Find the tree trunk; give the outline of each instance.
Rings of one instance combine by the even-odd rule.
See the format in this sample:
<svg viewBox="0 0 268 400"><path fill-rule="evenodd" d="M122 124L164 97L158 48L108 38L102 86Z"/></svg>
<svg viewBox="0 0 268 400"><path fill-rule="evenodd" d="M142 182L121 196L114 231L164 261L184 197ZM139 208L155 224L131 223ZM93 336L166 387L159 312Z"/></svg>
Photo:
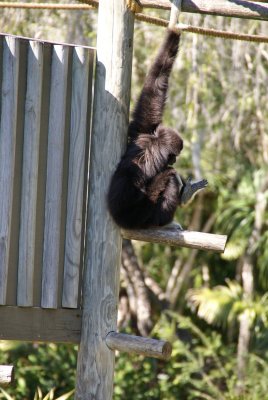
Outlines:
<svg viewBox="0 0 268 400"><path fill-rule="evenodd" d="M135 310L131 310L136 313L137 321L137 325L139 333L146 337L149 334L152 328L151 313L151 307L148 295L148 290L145 284L145 280L143 272L140 266L136 256L135 251L132 244L130 240L123 239L122 262L129 284L132 288L133 294L135 298L134 302L135 304Z"/></svg>
<svg viewBox="0 0 268 400"><path fill-rule="evenodd" d="M264 220L264 215L267 204L267 199L265 192L268 187L268 179L266 176L261 185L260 183L259 189L256 194L255 213L255 217L254 224L251 236L250 235L248 246L243 260L242 269L242 281L244 293L244 300L249 301L253 298L254 286L253 268L254 262L254 252L255 246L261 235L261 232ZM248 354L249 350L250 336L250 319L248 310L245 310L240 317L239 322L239 331L237 355L237 375L238 379L237 386L237 392L239 396L244 392Z"/></svg>

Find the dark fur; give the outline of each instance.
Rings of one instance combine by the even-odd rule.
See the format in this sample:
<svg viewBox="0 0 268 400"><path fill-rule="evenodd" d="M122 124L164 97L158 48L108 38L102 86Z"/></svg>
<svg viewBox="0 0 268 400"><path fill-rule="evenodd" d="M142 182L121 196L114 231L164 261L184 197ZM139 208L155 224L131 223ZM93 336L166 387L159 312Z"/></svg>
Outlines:
<svg viewBox="0 0 268 400"><path fill-rule="evenodd" d="M168 89L168 81L178 50L180 35L172 31L168 30L163 44L146 78L143 89L133 114L133 119L130 124L128 132L129 142L126 150L111 180L108 196L108 205L110 213L117 224L124 228L145 228L155 226L161 226L171 222L180 200L182 186L177 177L176 171L171 167L183 148L183 142L178 133L173 129L164 127L161 123Z"/></svg>

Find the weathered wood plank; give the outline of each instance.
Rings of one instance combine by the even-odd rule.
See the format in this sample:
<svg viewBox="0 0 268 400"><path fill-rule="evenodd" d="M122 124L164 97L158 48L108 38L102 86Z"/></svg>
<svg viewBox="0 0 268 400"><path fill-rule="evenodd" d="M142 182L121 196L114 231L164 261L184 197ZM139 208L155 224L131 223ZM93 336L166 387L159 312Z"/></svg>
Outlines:
<svg viewBox="0 0 268 400"><path fill-rule="evenodd" d="M237 0L233 1L225 0L182 0L182 12L203 14L225 16L232 17L253 19L262 20L268 20L268 4L260 3L255 2L246 0ZM143 7L165 9L170 9L171 5L171 0L140 0L140 2Z"/></svg>
<svg viewBox="0 0 268 400"><path fill-rule="evenodd" d="M82 235L84 200L84 184L86 147L88 142L87 137L89 135L88 126L88 121L90 117L90 111L88 107L91 95L92 59L94 52L84 48L75 47L73 54L72 80L71 128L70 131L69 167L67 206L66 231L65 244L64 269L63 291L62 307L77 308L78 304L78 299L79 281L81 269L82 256L81 252L82 240Z"/></svg>
<svg viewBox="0 0 268 400"><path fill-rule="evenodd" d="M41 307L41 301L42 278L43 256L44 229L45 219L45 204L46 186L47 164L48 129L49 125L49 106L51 75L52 56L53 46L49 43L45 42L43 45L43 63L42 86L41 92L42 94L41 104L40 129L39 158L38 162L37 195L36 229L35 235L35 249L34 272L33 303L34 307ZM35 41L41 44L41 41Z"/></svg>
<svg viewBox="0 0 268 400"><path fill-rule="evenodd" d="M19 69L18 73L17 104L16 129L15 152L15 156L13 188L13 195L11 215L11 231L10 236L11 238L9 250L8 281L7 287L6 304L9 305L17 305L17 285L18 279L19 237L20 212L21 200L22 174L22 159L23 147L24 125L24 112L26 92L27 68L27 59L28 41L22 40L17 38L19 50L17 55L18 59Z"/></svg>
<svg viewBox="0 0 268 400"><path fill-rule="evenodd" d="M59 10L67 10L71 11L82 10L90 10L96 8L98 4L97 0L95 0L95 7L91 5L83 4L78 4L70 3L72 4L48 3L39 3L29 2L31 3L23 2L19 2L21 3L15 2L0 2L0 8L23 9L38 9Z"/></svg>
<svg viewBox="0 0 268 400"><path fill-rule="evenodd" d="M72 86L72 62L74 47L68 45L68 67L66 87L65 119L64 148L63 160L62 181L61 208L60 242L59 255L58 278L58 287L57 291L58 307L61 307L62 303L63 285L64 266L65 238L66 233L67 211L68 180L68 171L70 151L69 152L70 138L71 116Z"/></svg>
<svg viewBox="0 0 268 400"><path fill-rule="evenodd" d="M226 244L227 239L227 235L222 235L182 230L180 226L175 223L171 224L161 228L156 228L136 230L122 230L122 234L124 238L129 239L142 241L146 242L159 243L166 244L172 246L179 246L198 249L202 250L206 250L218 252L224 252Z"/></svg>
<svg viewBox="0 0 268 400"><path fill-rule="evenodd" d="M6 386L14 382L14 366L10 365L0 365L0 386Z"/></svg>
<svg viewBox="0 0 268 400"><path fill-rule="evenodd" d="M35 307L27 308L7 306L0 306L0 340L17 340L26 341L55 342L79 343L81 331L81 310L71 310L62 309L52 310Z"/></svg>
<svg viewBox="0 0 268 400"><path fill-rule="evenodd" d="M69 48L67 46L55 45L53 50L51 80L48 143L47 170L45 213L44 245L43 260L42 293L41 305L45 308L57 308L58 304L58 290L60 253L60 249L62 245L61 228L61 222L63 179L63 169L64 157L66 105Z"/></svg>
<svg viewBox="0 0 268 400"><path fill-rule="evenodd" d="M15 159L16 137L17 101L19 62L19 43L15 38L6 36L3 39L3 76L2 85L1 108L0 137L0 186L1 190L0 203L0 292L0 304L5 304L6 300L8 271L9 255L11 228L11 217L13 190Z"/></svg>
<svg viewBox="0 0 268 400"><path fill-rule="evenodd" d="M43 59L43 44L30 40L28 54L28 68L27 89L25 106L24 139L22 190L20 226L19 256L18 275L17 304L21 306L33 306L34 271L35 251L36 225L37 201L37 193L39 158L40 129L41 111L42 87Z"/></svg>
<svg viewBox="0 0 268 400"><path fill-rule="evenodd" d="M96 78L94 96L93 121L90 162L90 185L87 230L85 271L83 277L83 311L82 334L78 359L76 390L76 399L83 400L112 400L113 388L114 362L114 353L106 347L105 338L108 333L116 328L119 285L119 274L121 241L120 232L111 219L106 206L106 191L112 174L126 146L130 93L134 16L127 8L125 0L101 0L99 7Z"/></svg>
<svg viewBox="0 0 268 400"><path fill-rule="evenodd" d="M142 355L146 357L151 357L166 360L170 358L172 351L172 346L168 341L160 340L125 334L114 332L110 332L106 337L106 344L110 349L125 352Z"/></svg>

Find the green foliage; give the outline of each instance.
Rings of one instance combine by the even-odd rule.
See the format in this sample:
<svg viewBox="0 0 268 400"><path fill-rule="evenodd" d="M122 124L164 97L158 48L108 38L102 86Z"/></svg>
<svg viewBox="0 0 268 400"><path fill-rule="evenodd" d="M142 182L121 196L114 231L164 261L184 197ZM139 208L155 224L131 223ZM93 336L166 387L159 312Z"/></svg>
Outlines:
<svg viewBox="0 0 268 400"><path fill-rule="evenodd" d="M226 329L227 326L234 325L238 318L238 315L248 307L248 304L244 304L242 299L243 293L242 287L237 282L227 281L227 286L217 286L212 289L208 288L190 289L187 294L187 298L193 310L197 310L198 317L204 319L208 324L212 324L216 326L221 326Z"/></svg>
<svg viewBox="0 0 268 400"><path fill-rule="evenodd" d="M41 389L38 387L36 393L35 391L34 399L32 400L65 400L70 399L74 392L74 390L72 390L69 392L61 396L56 398L54 395L55 389L51 389L47 394L48 395L43 396ZM0 398L2 398L8 400L15 400L16 398L11 396L2 388L0 388L1 394L2 392L3 398L0 393Z"/></svg>
<svg viewBox="0 0 268 400"><path fill-rule="evenodd" d="M69 345L43 344L33 343L35 344L29 344L17 342L0 342L0 364L11 364L16 366L16 385L9 387L6 391L17 400L22 400L27 399L32 400L38 387L43 392L48 392L56 387L55 396L59 396L73 389L75 385L76 357L77 353L77 347Z"/></svg>
<svg viewBox="0 0 268 400"><path fill-rule="evenodd" d="M268 384L266 377L268 366L267 354L263 354L262 358L253 353L249 354L249 372L246 379L246 390L242 398L236 395L236 377L234 373L236 369L235 346L231 345L226 346L221 335L215 331L201 329L188 318L182 317L176 313L169 313L162 316L155 329L154 334L160 337L165 337L172 341L173 349L171 360L167 363L157 360L145 359L141 357L122 354L118 355L116 361L115 390L114 400L126 399L175 400L180 398L190 400L216 400L258 400L266 397Z"/></svg>

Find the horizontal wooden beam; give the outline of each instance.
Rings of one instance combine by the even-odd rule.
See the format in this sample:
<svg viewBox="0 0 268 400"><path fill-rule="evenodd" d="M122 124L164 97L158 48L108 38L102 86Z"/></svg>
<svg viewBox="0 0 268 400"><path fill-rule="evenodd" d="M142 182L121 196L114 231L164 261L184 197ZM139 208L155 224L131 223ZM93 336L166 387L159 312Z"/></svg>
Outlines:
<svg viewBox="0 0 268 400"><path fill-rule="evenodd" d="M121 230L122 234L124 238L129 239L143 241L148 242L165 244L173 246L179 246L198 249L203 250L210 250L216 252L224 252L226 244L227 239L227 235L222 235L199 232L190 231L182 230L179 224L173 223L162 228L156 228L137 230Z"/></svg>
<svg viewBox="0 0 268 400"><path fill-rule="evenodd" d="M268 4L255 2L246 0L182 0L182 12L203 14L242 18L262 20L268 20ZM171 9L171 0L140 0L140 2L143 7L163 9Z"/></svg>
<svg viewBox="0 0 268 400"><path fill-rule="evenodd" d="M35 10L41 9L62 10L68 10L72 11L81 10L89 10L97 7L98 3L97 1L95 6L87 4L79 4L47 3L38 3L28 2L30 3L22 2L0 2L0 8L4 8L23 9L37 9Z"/></svg>
<svg viewBox="0 0 268 400"><path fill-rule="evenodd" d="M10 365L0 365L0 386L6 386L14 382L14 366Z"/></svg>
<svg viewBox="0 0 268 400"><path fill-rule="evenodd" d="M110 332L106 337L106 344L111 350L115 350L142 355L147 357L151 357L166 360L170 358L172 350L171 344L166 341L147 338L131 335L114 332Z"/></svg>
<svg viewBox="0 0 268 400"><path fill-rule="evenodd" d="M0 306L0 340L16 340L27 341L50 342L80 343L81 327L81 317L82 311L73 309L44 309L36 307L30 307Z"/></svg>
<svg viewBox="0 0 268 400"><path fill-rule="evenodd" d="M249 0L190 0L182 0L182 12L194 13L232 17L264 20L268 20L268 4L266 0L251 1ZM98 0L80 0L83 4L64 4L54 3L50 4L46 3L4 2L0 2L0 8L17 8L42 9L75 10L85 10L98 7ZM143 8L167 9L171 8L171 0L140 0L139 2Z"/></svg>

